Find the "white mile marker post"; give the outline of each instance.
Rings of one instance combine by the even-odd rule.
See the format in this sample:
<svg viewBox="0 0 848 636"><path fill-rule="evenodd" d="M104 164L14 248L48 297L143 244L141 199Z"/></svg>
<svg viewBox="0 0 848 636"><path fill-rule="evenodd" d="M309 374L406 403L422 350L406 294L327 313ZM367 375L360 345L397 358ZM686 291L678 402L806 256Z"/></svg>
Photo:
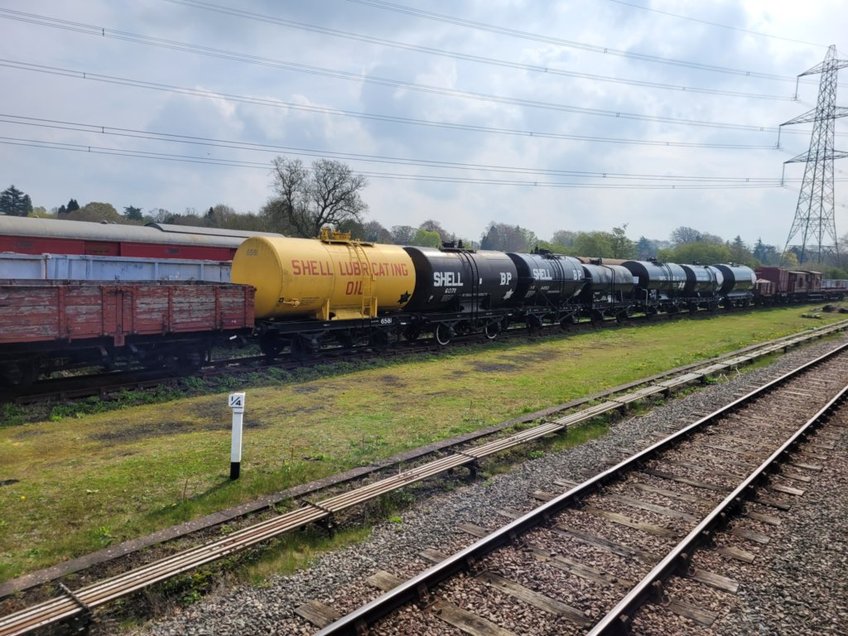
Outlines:
<svg viewBox="0 0 848 636"><path fill-rule="evenodd" d="M232 393L229 395L228 404L233 411L231 453L230 480L234 480L239 479L242 450L242 439L243 417L245 406L245 393Z"/></svg>

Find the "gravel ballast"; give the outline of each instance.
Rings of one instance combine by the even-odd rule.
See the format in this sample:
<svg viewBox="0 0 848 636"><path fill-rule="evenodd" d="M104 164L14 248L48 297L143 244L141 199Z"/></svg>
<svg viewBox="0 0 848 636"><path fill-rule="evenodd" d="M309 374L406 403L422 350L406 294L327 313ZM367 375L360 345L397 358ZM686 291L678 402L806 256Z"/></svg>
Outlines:
<svg viewBox="0 0 848 636"><path fill-rule="evenodd" d="M707 413L750 391L753 387L837 346L834 339L790 352L767 367L748 373L742 373L652 409L648 414L616 421L605 436L569 450L526 461L510 472L430 497L402 511L400 522L379 523L365 542L322 555L311 567L289 576L274 577L259 589L245 585L216 591L198 602L151 622L136 634L187 636L199 634L312 634L318 629L293 611L308 600L318 600L344 614L381 594L363 581L379 569L407 579L430 565L417 554L428 547L449 555L477 540L457 527L462 523L471 523L493 529L506 522L499 510L523 512L533 507L533 491L555 491L554 479L581 481L653 441L694 421L698 414ZM761 550L754 564L743 569L757 573L741 579L742 586L735 602L705 634L838 634L848 626L848 545L846 530L848 515L848 460L844 435L830 455L834 457L780 527L771 529L772 542ZM427 621L436 634L460 633L447 626L440 630L438 621ZM803 606L806 618L799 620L796 608Z"/></svg>

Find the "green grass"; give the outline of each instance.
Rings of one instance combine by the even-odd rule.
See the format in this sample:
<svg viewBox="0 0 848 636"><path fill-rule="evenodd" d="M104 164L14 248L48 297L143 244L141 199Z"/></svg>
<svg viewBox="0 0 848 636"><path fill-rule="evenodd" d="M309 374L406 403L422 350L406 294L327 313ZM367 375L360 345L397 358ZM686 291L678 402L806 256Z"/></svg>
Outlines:
<svg viewBox="0 0 848 636"><path fill-rule="evenodd" d="M285 535L275 540L269 548L263 551L239 573L239 578L251 585L262 585L272 574L287 574L309 566L312 561L323 552L343 547L354 542L361 542L370 536L371 528L366 525L347 528L342 528L330 535L324 529L309 529L297 535Z"/></svg>
<svg viewBox="0 0 848 636"><path fill-rule="evenodd" d="M304 378L281 373L278 380L258 375L256 386L227 382L220 393L182 398L172 392L160 395L159 403L105 407L94 401L86 415L72 409L55 409L52 417L34 423L0 426L0 480L18 480L0 488L0 581L179 522L440 439L450 437L674 367L762 341L839 320L840 315L826 314L816 321L801 318L802 308L789 308L604 330L557 339L492 344L481 348L450 350L397 363L385 362L331 375L310 371ZM242 476L238 482L229 482L230 413L226 393L233 389L247 390ZM21 417L20 407L6 407L0 414L6 423ZM589 438L605 431L589 429Z"/></svg>

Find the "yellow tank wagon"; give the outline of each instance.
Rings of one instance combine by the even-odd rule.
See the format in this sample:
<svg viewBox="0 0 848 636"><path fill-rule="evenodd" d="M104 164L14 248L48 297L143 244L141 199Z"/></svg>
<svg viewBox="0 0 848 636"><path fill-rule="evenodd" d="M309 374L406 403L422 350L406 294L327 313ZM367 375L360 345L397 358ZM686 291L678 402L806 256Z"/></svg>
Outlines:
<svg viewBox="0 0 848 636"><path fill-rule="evenodd" d="M319 240L282 237L253 237L244 241L237 250L232 265L231 279L233 283L246 284L256 288L255 313L257 318L314 318L321 321L375 318L382 314L402 309L410 298L415 286L415 271L411 258L400 246L352 241L347 234L323 232Z"/></svg>

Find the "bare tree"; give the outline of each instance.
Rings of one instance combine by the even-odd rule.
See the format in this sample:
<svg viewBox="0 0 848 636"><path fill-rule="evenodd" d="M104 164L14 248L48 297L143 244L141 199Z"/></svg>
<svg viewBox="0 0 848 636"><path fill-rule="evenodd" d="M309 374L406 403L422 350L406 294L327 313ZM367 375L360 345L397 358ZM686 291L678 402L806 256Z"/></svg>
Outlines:
<svg viewBox="0 0 848 636"><path fill-rule="evenodd" d="M392 233L388 230L377 221L368 221L364 226L363 239L367 241L382 243L391 243L392 239Z"/></svg>
<svg viewBox="0 0 848 636"><path fill-rule="evenodd" d="M367 184L365 177L356 174L344 163L323 159L313 162L311 168L306 168L300 160L277 157L274 161L274 186L277 196L265 207L272 220L280 229L293 230L294 234L304 237L316 237L324 225L337 225L348 220L359 221L367 208L359 193Z"/></svg>

